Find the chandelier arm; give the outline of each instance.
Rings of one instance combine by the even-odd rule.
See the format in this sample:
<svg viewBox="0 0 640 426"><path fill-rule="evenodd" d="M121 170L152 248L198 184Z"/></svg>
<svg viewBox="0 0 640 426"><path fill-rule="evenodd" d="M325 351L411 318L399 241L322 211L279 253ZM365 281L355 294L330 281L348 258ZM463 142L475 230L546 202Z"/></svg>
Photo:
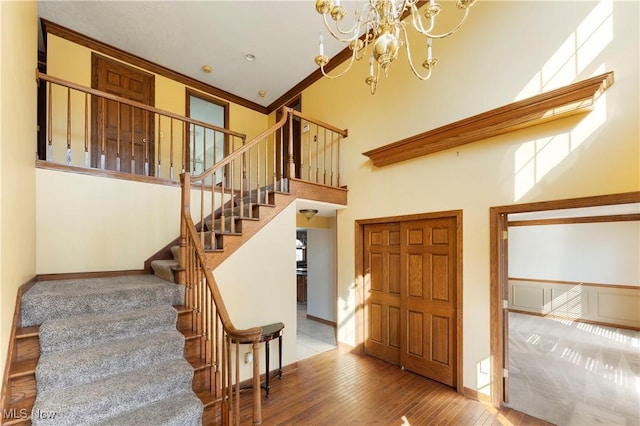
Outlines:
<svg viewBox="0 0 640 426"><path fill-rule="evenodd" d="M439 39L447 37L453 34L461 28L464 23L465 23L469 13L469 8L465 9L464 15L459 23L451 30L445 33L439 34L435 34L425 31L424 32L417 28L415 29L421 34L435 39Z"/></svg>
<svg viewBox="0 0 640 426"><path fill-rule="evenodd" d="M427 73L424 77L418 72L413 63L410 47L409 41L408 34L405 28L403 26L402 31L403 35L404 33L405 44L407 52L407 56L410 67L415 76L421 80L425 81L430 78L431 74L431 68L429 68Z"/></svg>
<svg viewBox="0 0 640 426"><path fill-rule="evenodd" d="M325 27L333 37L342 42L347 43L353 41L357 36L361 23L359 19L357 19L353 26L347 31L343 30L339 27L338 22L335 22L335 32L327 19L328 15L326 12L323 17ZM347 35L352 33L351 38L347 39L343 39L340 35Z"/></svg>
<svg viewBox="0 0 640 426"><path fill-rule="evenodd" d="M370 60L370 71L364 82L370 87L371 94L375 94L379 80L381 67L387 76L388 67L397 56L399 48L406 47L409 65L413 74L420 80L430 79L433 68L438 64L438 59L432 56L432 39L439 39L447 37L458 31L467 20L470 8L477 0L457 0L457 6L466 10L455 27L445 33L435 33L436 18L441 11L441 6L433 0L429 4L424 13L424 18L429 21L427 29L419 10L419 5L425 3L418 0L369 0L362 8L356 7L354 24L347 32L340 27L341 21L345 15L345 10L336 0L337 6L332 6L332 0L316 0L316 10L322 14L324 26L335 40L349 45L352 53L346 67L333 76L325 69L330 59L324 54L322 33L320 37L320 54L314 58L324 77L335 80L349 72L355 61L363 59L370 44L374 47ZM414 65L406 22L410 19L401 20L401 16L408 16L411 12L411 21L416 32L427 38L427 57L421 65L426 71L426 75L421 74L421 67ZM330 24L328 16L335 22ZM359 35L364 27L364 35ZM376 68L374 73L374 59L376 63Z"/></svg>
<svg viewBox="0 0 640 426"><path fill-rule="evenodd" d="M418 8L414 5L411 5L411 10L412 22L415 29L420 33L424 35L428 35L433 29L435 24L435 17L430 18L430 26L426 31L424 28L423 22L421 17L420 17Z"/></svg>
<svg viewBox="0 0 640 426"><path fill-rule="evenodd" d="M357 50L353 50L349 63L346 69L336 75L329 75L326 71L325 73L324 65L320 67L321 71L323 75L324 76L329 79L336 79L342 76L348 72L351 68L355 61L356 60Z"/></svg>
<svg viewBox="0 0 640 426"><path fill-rule="evenodd" d="M339 41L343 43L349 43L358 38L359 28L361 24L358 20L354 26L349 32L343 31L339 28L338 28L336 23L336 30L340 33L339 34L334 31L327 20L327 14L323 14L324 23L325 27L332 37ZM344 38L340 34L351 34L352 34L350 38Z"/></svg>

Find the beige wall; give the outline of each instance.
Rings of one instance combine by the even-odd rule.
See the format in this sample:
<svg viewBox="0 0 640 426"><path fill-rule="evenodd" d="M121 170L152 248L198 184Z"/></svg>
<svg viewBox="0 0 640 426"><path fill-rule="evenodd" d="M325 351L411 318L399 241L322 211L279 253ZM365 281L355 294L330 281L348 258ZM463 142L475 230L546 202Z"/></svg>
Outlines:
<svg viewBox="0 0 640 426"><path fill-rule="evenodd" d="M143 269L144 261L179 235L180 203L180 187L160 185L41 169L36 169L37 196L36 200L37 274Z"/></svg>
<svg viewBox="0 0 640 426"><path fill-rule="evenodd" d="M349 208L338 212L338 340L355 345L356 327L354 312L361 301L354 298L354 220L457 209L463 209L463 386L489 393L490 322L489 265L489 210L492 206L640 190L639 94L638 3L605 1L573 2L498 2L477 2L465 27L455 35L434 45L434 55L441 59L430 81L422 82L411 75L403 55L391 67L388 78L383 78L374 97L363 82L368 63L357 64L346 76L336 80L323 79L303 92L303 112L350 131L341 148L341 176L349 188ZM615 71L616 83L600 98L594 111L584 117L570 118L382 168L374 167L362 152L609 70Z"/></svg>
<svg viewBox="0 0 640 426"><path fill-rule="evenodd" d="M299 213L296 213L296 226L299 228L316 228L327 229L332 228L335 218L331 217L315 215L310 219L308 219L303 215Z"/></svg>
<svg viewBox="0 0 640 426"><path fill-rule="evenodd" d="M0 371L4 371L17 291L18 287L35 276L35 199L34 142L36 138L36 86L34 76L37 63L37 6L35 2L13 2L1 1L0 6L0 180L0 347Z"/></svg>
<svg viewBox="0 0 640 426"><path fill-rule="evenodd" d="M179 186L168 186L42 169L36 169L36 251L36 269L38 274L132 270L142 269L146 260L179 236L180 204L181 191ZM201 222L200 211L201 193L194 189L190 198L194 222ZM211 192L205 192L202 196L205 217L210 214ZM217 196L216 207L221 204Z"/></svg>

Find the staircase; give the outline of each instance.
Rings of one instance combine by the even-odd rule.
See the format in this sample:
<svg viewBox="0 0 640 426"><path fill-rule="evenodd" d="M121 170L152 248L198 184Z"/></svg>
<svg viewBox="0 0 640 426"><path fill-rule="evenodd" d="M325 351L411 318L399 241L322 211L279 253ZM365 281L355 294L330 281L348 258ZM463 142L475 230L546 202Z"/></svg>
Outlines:
<svg viewBox="0 0 640 426"><path fill-rule="evenodd" d="M256 190L246 192L242 197L238 196L234 200L230 200L217 210L213 216L209 215L197 227L202 245L208 256L213 261L212 268L218 265L288 205L296 199L288 193L288 180L284 179L274 185L268 185ZM163 258L152 260L149 265L155 275L169 282L178 282L177 274L180 270L180 245L174 244Z"/></svg>
<svg viewBox="0 0 640 426"><path fill-rule="evenodd" d="M14 415L6 416L4 424L52 425L117 425L121 424L178 425L201 425L203 404L193 391L194 368L185 359L185 336L189 330L177 331L179 310L184 300L184 288L150 275L133 275L119 277L38 282L22 296L21 320L24 327L18 330L16 338L21 359L10 383L12 398L22 395L23 399Z"/></svg>
<svg viewBox="0 0 640 426"><path fill-rule="evenodd" d="M150 262L155 275L125 275L107 272L108 277L34 282L20 289L15 331L7 360L8 368L3 387L1 425L191 425L240 423L239 341L253 341L252 403L254 424L261 424L261 404L259 350L260 327L242 330L235 328L227 312L212 271L298 197L346 205L346 189L334 185L333 171L321 183L283 177L295 175L291 156L286 155L281 130L289 118L306 119L300 114L283 107L283 118L271 128L229 155L199 176L182 175L181 229L179 243L170 248L170 256ZM211 205L192 213L190 197L204 205L204 200L210 199ZM222 182L216 185L207 184L222 169ZM327 124L305 120L318 130ZM272 157L280 151L281 165ZM346 137L346 131L337 131L342 137ZM287 150L292 153L291 138Z"/></svg>
<svg viewBox="0 0 640 426"><path fill-rule="evenodd" d="M214 360L203 359L201 339L202 333L194 328L194 309L185 307L185 286L176 284L180 269L180 245L173 245L170 258L151 262L155 275L132 275L103 278L45 281L36 283L21 296L21 325L16 334L17 358L11 367L10 390L12 411L2 424L65 425L198 425L223 421L215 409L221 399L209 385L217 369ZM230 201L212 217L205 219L202 233L207 254L222 261L293 201L295 197L267 187L244 195L241 209L238 197L232 207Z"/></svg>

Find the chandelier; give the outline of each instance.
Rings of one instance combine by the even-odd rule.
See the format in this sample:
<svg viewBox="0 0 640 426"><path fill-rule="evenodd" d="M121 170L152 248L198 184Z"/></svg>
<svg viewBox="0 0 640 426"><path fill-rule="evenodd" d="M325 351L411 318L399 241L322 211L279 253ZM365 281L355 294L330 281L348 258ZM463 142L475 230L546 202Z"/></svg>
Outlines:
<svg viewBox="0 0 640 426"><path fill-rule="evenodd" d="M368 0L364 7L355 9L355 21L349 29L342 28L340 24L346 14L345 8L340 4L340 0L316 0L316 9L323 17L324 24L328 32L336 39L348 45L352 52L349 64L343 71L336 75L330 75L324 70L330 59L324 53L323 35L320 33L319 52L314 61L320 68L324 76L331 79L340 77L350 70L355 61L365 58L369 45L373 46L369 55L369 74L364 80L370 87L371 94L375 93L382 68L386 78L391 62L397 58L400 48L406 47L409 66L419 80L428 80L438 61L432 54L432 40L448 37L462 27L469 13L469 9L477 0L456 0L456 6L463 11L462 17L456 26L448 32L434 33L435 20L443 8L434 0L430 0L423 14L424 20L417 8L428 2L415 0ZM426 59L422 64L424 75L419 71L414 64L410 47L407 26L402 19L407 11L410 12L412 26L417 32L426 37Z"/></svg>

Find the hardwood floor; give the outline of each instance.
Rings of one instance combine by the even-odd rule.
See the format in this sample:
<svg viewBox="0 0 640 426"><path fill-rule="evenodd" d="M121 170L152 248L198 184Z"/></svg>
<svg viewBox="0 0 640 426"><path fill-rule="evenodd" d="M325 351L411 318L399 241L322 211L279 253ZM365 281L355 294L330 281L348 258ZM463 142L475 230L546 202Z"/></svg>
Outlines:
<svg viewBox="0 0 640 426"><path fill-rule="evenodd" d="M271 381L270 397L262 399L263 425L338 425L357 424L402 425L402 416L406 416L411 425L441 424L462 425L549 425L544 422L508 408L498 411L489 405L466 397L441 384L424 378L372 357L355 355L340 349L335 349L298 362L298 367L284 374L282 380L275 378ZM251 392L244 392L241 402L241 424L251 424ZM207 417L205 412L204 424L215 424L214 420Z"/></svg>

